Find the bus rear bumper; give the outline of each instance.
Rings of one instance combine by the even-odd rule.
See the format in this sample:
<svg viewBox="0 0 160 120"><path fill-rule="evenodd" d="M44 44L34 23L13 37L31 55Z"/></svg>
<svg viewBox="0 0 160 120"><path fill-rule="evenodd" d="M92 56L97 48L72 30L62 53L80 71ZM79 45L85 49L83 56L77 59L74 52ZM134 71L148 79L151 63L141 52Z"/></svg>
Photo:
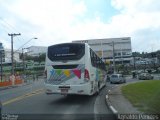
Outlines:
<svg viewBox="0 0 160 120"><path fill-rule="evenodd" d="M66 86L62 85L56 86L58 85L45 84L46 92L47 95L54 94L71 95L70 94L86 95L93 95L93 87L91 87L91 84L87 83L86 84L78 85L71 85L73 86L65 85Z"/></svg>

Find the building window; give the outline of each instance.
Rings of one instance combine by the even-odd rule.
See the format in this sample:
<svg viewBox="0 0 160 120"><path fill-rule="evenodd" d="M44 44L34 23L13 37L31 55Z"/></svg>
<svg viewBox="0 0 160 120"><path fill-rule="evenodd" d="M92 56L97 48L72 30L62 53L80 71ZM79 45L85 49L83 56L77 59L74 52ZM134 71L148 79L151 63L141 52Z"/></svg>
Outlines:
<svg viewBox="0 0 160 120"><path fill-rule="evenodd" d="M121 53L118 53L118 56L121 56Z"/></svg>
<svg viewBox="0 0 160 120"><path fill-rule="evenodd" d="M122 52L122 55L126 56L131 55L131 52Z"/></svg>
<svg viewBox="0 0 160 120"><path fill-rule="evenodd" d="M114 56L117 56L117 53L114 53Z"/></svg>
<svg viewBox="0 0 160 120"><path fill-rule="evenodd" d="M125 56L126 54L126 52L121 52L123 53L121 54Z"/></svg>

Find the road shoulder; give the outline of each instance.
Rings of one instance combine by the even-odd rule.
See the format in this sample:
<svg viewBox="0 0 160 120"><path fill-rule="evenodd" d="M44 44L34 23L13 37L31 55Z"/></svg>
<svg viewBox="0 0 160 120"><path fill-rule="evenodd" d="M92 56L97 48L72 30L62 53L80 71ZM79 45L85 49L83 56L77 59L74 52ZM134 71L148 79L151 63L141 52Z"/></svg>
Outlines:
<svg viewBox="0 0 160 120"><path fill-rule="evenodd" d="M118 85L116 86L110 90L107 91L106 100L107 103L109 107L114 114L141 114L141 112L136 108L124 97L122 93L121 88L123 85Z"/></svg>

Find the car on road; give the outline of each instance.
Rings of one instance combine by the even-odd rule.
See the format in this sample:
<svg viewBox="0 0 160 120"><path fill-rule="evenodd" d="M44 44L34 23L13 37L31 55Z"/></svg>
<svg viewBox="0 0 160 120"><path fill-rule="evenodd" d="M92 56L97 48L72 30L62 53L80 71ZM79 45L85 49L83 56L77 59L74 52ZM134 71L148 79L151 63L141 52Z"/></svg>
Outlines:
<svg viewBox="0 0 160 120"><path fill-rule="evenodd" d="M154 78L150 73L141 73L139 76L139 80L150 80Z"/></svg>
<svg viewBox="0 0 160 120"><path fill-rule="evenodd" d="M126 81L125 77L121 74L112 74L110 77L110 81L111 85L113 83L125 83Z"/></svg>

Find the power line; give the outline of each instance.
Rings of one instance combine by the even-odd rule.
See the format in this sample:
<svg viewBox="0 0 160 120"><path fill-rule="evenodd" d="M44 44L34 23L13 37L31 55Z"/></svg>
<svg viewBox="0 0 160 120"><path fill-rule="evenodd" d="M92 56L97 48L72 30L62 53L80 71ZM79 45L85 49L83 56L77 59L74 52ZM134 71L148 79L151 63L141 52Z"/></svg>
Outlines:
<svg viewBox="0 0 160 120"><path fill-rule="evenodd" d="M8 35L8 30L7 30L5 25L1 23L3 31L4 30Z"/></svg>
<svg viewBox="0 0 160 120"><path fill-rule="evenodd" d="M12 32L13 34L14 31L18 32L18 30L12 25L5 20L1 17L0 18L0 23L2 27L2 28L5 32L5 33L9 34L7 33ZM18 41L20 41L19 37L18 39L17 37Z"/></svg>
<svg viewBox="0 0 160 120"><path fill-rule="evenodd" d="M18 32L19 32L15 27L7 22L7 21L0 17L0 19L6 27L8 27L12 32L12 30Z"/></svg>
<svg viewBox="0 0 160 120"><path fill-rule="evenodd" d="M1 17L0 18L0 23L2 27L3 30L8 34L10 32L14 33L15 30L18 34L19 32L17 29L17 27L15 27L11 24ZM25 41L23 38L19 39L19 37L17 37L15 38L19 41L23 41L21 42ZM16 50L17 52L20 48L17 50Z"/></svg>
<svg viewBox="0 0 160 120"><path fill-rule="evenodd" d="M14 32L15 31L19 33L19 31L15 28L17 27L15 27L9 23L1 17L0 16L0 21L2 22L0 22L3 28L6 33L10 32ZM19 37L18 39L17 37L18 41L20 41Z"/></svg>
<svg viewBox="0 0 160 120"><path fill-rule="evenodd" d="M29 40L19 47L15 52L21 49L22 48L28 43L32 40L34 39L38 39L39 38L35 37L30 39Z"/></svg>

